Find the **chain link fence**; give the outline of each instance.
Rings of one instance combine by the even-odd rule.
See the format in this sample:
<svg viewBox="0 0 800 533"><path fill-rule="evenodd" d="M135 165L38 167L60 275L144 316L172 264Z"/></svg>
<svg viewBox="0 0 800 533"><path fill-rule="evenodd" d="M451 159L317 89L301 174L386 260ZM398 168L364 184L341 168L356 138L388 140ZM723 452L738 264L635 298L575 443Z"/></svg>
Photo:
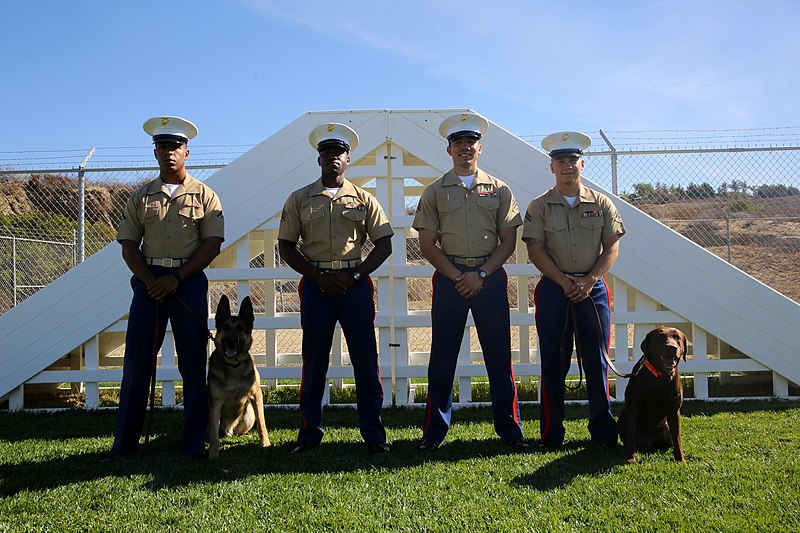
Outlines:
<svg viewBox="0 0 800 533"><path fill-rule="evenodd" d="M610 191L793 300L800 301L800 208L800 179L794 174L800 160L800 147L766 147L617 150L608 142L608 149L588 153L585 174L593 182ZM81 153L64 156L75 167L59 162L47 166L20 154L19 161L0 157L0 313L5 312L50 282L114 239L115 229L125 203L132 191L159 174L156 166L128 166L145 160L143 156L109 155L110 149L98 149L97 161L106 166L92 168L79 162ZM194 177L204 180L242 152L207 146L203 165L186 166ZM276 285L276 310L283 313L298 310L296 282L288 281ZM429 305L430 279L409 281L409 309ZM424 263L415 239L408 239L408 263ZM406 196L407 213L414 213L419 196ZM523 209L531 198L517 198ZM510 289L510 298L516 301L518 291Z"/></svg>
<svg viewBox="0 0 800 533"><path fill-rule="evenodd" d="M795 301L800 302L800 269L796 268L800 260L800 180L794 171L800 163L800 147L767 147L763 148L727 148L596 152L587 158L586 176L693 241Z"/></svg>

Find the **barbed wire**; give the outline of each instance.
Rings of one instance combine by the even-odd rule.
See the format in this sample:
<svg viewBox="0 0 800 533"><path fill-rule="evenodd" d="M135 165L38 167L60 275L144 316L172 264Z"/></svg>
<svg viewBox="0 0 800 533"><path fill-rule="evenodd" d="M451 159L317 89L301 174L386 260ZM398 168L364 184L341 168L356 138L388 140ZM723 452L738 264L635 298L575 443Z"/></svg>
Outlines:
<svg viewBox="0 0 800 533"><path fill-rule="evenodd" d="M776 126L757 128L622 130L602 130L603 134L607 137L617 150L701 148L766 147L786 146L791 148L800 145L800 126ZM12 151L0 151L0 170L15 170L61 168L68 166L78 167L92 148L70 148L66 149L43 149ZM87 169L105 166L112 164L147 165L153 164L152 146L109 146L95 148L94 156L86 164ZM226 165L253 148L257 144L197 144L192 146L192 164ZM586 131L594 140L593 149L602 151L605 144L602 134L598 131ZM541 139L548 134L532 133L518 136L533 146L539 146Z"/></svg>
<svg viewBox="0 0 800 533"><path fill-rule="evenodd" d="M607 137L617 150L632 150L644 148L653 149L710 148L741 148L786 146L795 147L800 145L800 126L778 126L774 127L752 128L684 130L676 129L646 130L602 130L603 134ZM519 137L535 146L539 146L540 142L547 134L526 134ZM602 146L606 144L599 130L586 132L594 139L594 147Z"/></svg>

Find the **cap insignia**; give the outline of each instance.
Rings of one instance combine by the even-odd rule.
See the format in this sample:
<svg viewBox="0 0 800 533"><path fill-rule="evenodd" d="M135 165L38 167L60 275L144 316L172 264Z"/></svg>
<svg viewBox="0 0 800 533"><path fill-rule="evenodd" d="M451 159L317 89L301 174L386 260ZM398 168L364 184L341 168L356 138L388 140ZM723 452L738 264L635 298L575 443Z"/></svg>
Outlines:
<svg viewBox="0 0 800 533"><path fill-rule="evenodd" d="M335 127L334 124L328 124L327 126L327 130L328 132L332 132L333 131Z"/></svg>
<svg viewBox="0 0 800 533"><path fill-rule="evenodd" d="M464 122L468 120L468 115L466 114L461 114L460 119L461 122Z"/></svg>
<svg viewBox="0 0 800 533"><path fill-rule="evenodd" d="M567 141L569 138L570 137L568 133L563 133L561 138L563 142L564 141Z"/></svg>
<svg viewBox="0 0 800 533"><path fill-rule="evenodd" d="M169 122L169 118L167 117L162 117L161 120L161 124L164 125L168 124Z"/></svg>

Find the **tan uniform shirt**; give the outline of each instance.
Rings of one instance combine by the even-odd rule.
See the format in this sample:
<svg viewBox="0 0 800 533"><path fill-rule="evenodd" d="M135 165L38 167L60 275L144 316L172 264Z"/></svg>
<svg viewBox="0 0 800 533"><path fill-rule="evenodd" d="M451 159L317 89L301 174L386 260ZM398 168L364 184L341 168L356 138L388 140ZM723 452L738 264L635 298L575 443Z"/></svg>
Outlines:
<svg viewBox="0 0 800 533"><path fill-rule="evenodd" d="M121 223L118 228L117 241L130 240L141 243L142 253L149 258L162 258L183 259L188 258L200 245L203 240L210 237L219 237L224 239L224 219L220 200L211 188L187 174L181 186L171 196L160 178L151 181L132 194L126 205Z"/></svg>
<svg viewBox="0 0 800 533"><path fill-rule="evenodd" d="M441 249L446 255L462 257L481 257L490 255L498 245L498 237L501 230L510 227L518 227L522 222L517 204L509 187L504 183L479 169L469 191L453 169L424 189L412 226L418 230L428 230L436 232Z"/></svg>
<svg viewBox="0 0 800 533"><path fill-rule="evenodd" d="M361 249L368 236L373 242L381 238L393 235L393 230L382 208L373 195L345 179L342 186L336 195L332 197L323 184L321 179L292 193L287 200L282 212L278 238L292 242L302 239L300 250L307 260L324 262L338 260L352 260L361 258Z"/></svg>
<svg viewBox="0 0 800 533"><path fill-rule="evenodd" d="M528 244L543 242L547 252L561 270L566 273L588 273L593 268L600 253L602 240L615 235L624 235L625 231L622 220L615 206L607 196L581 185L579 194L574 206L570 207L564 197L555 187L535 199L530 203L526 212L522 238Z"/></svg>

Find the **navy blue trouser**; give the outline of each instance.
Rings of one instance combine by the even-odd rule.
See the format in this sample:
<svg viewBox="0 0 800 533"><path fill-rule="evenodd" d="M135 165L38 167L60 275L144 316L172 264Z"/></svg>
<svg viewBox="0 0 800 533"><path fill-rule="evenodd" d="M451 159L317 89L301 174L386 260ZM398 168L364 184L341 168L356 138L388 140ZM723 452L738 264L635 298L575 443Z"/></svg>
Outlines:
<svg viewBox="0 0 800 533"><path fill-rule="evenodd" d="M507 275L502 268L484 280L483 288L477 296L467 299L459 295L452 280L436 271L433 278L432 323L432 341L428 372L428 392L423 434L424 438L439 441L444 440L450 425L455 372L461 343L464 333L468 311L472 312L489 380L495 431L503 439L522 439L522 430L518 400L511 359L510 322L507 292ZM463 272L476 270L479 268L456 265Z"/></svg>
<svg viewBox="0 0 800 533"><path fill-rule="evenodd" d="M617 432L615 420L611 412L608 384L608 370L600 342L601 337L607 350L610 342L610 293L603 278L594 285L589 298L573 305L574 321L571 313L567 317L567 305L569 301L560 285L543 276L534 291L535 317L539 341L539 352L542 382L540 423L541 437L544 441L555 444L563 443L565 432L563 423L564 417L565 380L569 370L574 343L577 337L585 378L590 412L588 427L592 440L604 443L617 442ZM565 344L566 355L561 355L562 339ZM601 332L598 331L598 315Z"/></svg>
<svg viewBox="0 0 800 533"><path fill-rule="evenodd" d="M367 444L386 442L386 434L381 418L383 394L374 328L375 310L373 300L373 287L371 279L367 276L356 282L344 294L337 296L326 295L312 278L302 277L299 288L301 306L302 348L302 377L300 395L301 426L297 443L319 444L323 436L322 421L323 399L335 325L339 322L346 339L355 379L358 417L361 436Z"/></svg>
<svg viewBox="0 0 800 533"><path fill-rule="evenodd" d="M207 430L208 404L206 382L207 338L205 326L198 323L174 297L170 297L160 304L148 295L145 284L132 275L133 298L129 313L119 411L112 453L121 454L130 454L136 451L143 428L148 400L154 342L154 336L157 328L157 345L161 346L165 335L168 319L172 327L178 361L178 368L183 380L184 403L184 424L182 436L182 451L190 455L204 451ZM203 272L181 281L176 292L202 321L208 317L207 293L208 289L207 278ZM150 266L150 270L156 277L174 272L174 268Z"/></svg>

